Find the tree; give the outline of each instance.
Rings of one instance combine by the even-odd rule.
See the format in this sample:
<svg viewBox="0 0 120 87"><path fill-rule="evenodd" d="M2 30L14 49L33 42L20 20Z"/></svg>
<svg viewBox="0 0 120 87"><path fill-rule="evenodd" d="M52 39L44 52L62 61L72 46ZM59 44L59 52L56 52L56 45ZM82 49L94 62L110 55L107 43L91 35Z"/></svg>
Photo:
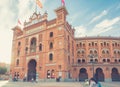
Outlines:
<svg viewBox="0 0 120 87"><path fill-rule="evenodd" d="M0 74L5 74L7 72L7 68L5 67L0 67Z"/></svg>

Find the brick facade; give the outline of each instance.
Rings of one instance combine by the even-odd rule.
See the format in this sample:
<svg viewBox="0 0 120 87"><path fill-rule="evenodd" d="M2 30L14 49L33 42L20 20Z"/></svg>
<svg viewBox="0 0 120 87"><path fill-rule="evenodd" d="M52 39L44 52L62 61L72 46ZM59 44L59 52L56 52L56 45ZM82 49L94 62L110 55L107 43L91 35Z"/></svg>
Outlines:
<svg viewBox="0 0 120 87"><path fill-rule="evenodd" d="M67 17L68 13L65 7L64 6L57 8L55 11L57 17L55 19L51 20L47 20L48 13L44 13L43 15L35 13L29 18L29 21L24 23L24 29L22 30L17 26L13 28L13 33L12 50L11 71L12 77L16 77L20 79L22 79L26 76L28 80L39 78L37 79L55 79L59 77L63 80L69 79L76 80L83 80L91 77L93 69L94 68L95 71L98 67L98 71L102 72L100 74L105 78L102 78L102 81L111 78L111 69L116 69L112 71L118 72L116 71L120 72L119 65L120 67L120 38L106 37L91 37L75 38L74 35L74 30L71 26L66 20L66 15ZM94 61L95 58L96 64L95 62L94 67L92 67L92 65L90 62ZM94 58L90 58L90 57L94 57Z"/></svg>

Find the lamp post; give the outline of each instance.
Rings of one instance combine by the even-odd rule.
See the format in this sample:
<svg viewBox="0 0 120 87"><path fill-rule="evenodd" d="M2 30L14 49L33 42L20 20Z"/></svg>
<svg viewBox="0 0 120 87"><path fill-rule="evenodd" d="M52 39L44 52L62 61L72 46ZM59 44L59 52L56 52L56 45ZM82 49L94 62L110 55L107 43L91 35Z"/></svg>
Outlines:
<svg viewBox="0 0 120 87"><path fill-rule="evenodd" d="M95 56L94 54L91 55L90 53L89 57L91 58L90 63L92 63L92 68L93 78L94 76L94 68L95 58L94 60Z"/></svg>
<svg viewBox="0 0 120 87"><path fill-rule="evenodd" d="M94 61L91 62L92 64L93 76L94 78Z"/></svg>

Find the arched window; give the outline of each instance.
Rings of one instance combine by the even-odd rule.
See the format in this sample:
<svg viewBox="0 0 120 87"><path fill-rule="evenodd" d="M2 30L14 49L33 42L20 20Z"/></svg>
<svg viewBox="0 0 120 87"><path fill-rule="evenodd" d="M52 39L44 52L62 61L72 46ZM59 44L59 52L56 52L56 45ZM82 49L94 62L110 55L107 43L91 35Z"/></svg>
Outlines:
<svg viewBox="0 0 120 87"><path fill-rule="evenodd" d="M106 42L104 42L104 46L106 46Z"/></svg>
<svg viewBox="0 0 120 87"><path fill-rule="evenodd" d="M78 51L77 54L80 54L80 51Z"/></svg>
<svg viewBox="0 0 120 87"><path fill-rule="evenodd" d="M25 54L29 53L28 52L28 47L26 47L25 50Z"/></svg>
<svg viewBox="0 0 120 87"><path fill-rule="evenodd" d="M82 51L82 54L84 54L84 51Z"/></svg>
<svg viewBox="0 0 120 87"><path fill-rule="evenodd" d="M91 46L91 43L89 43L89 46Z"/></svg>
<svg viewBox="0 0 120 87"><path fill-rule="evenodd" d="M83 42L83 47L85 47L85 44Z"/></svg>
<svg viewBox="0 0 120 87"><path fill-rule="evenodd" d="M109 51L106 51L107 54L109 54Z"/></svg>
<svg viewBox="0 0 120 87"><path fill-rule="evenodd" d="M116 51L114 51L114 54L116 54Z"/></svg>
<svg viewBox="0 0 120 87"><path fill-rule="evenodd" d="M36 52L36 38L32 38L31 40L30 47L30 52Z"/></svg>
<svg viewBox="0 0 120 87"><path fill-rule="evenodd" d="M78 64L82 62L80 61L82 60L78 59Z"/></svg>
<svg viewBox="0 0 120 87"><path fill-rule="evenodd" d="M22 45L21 44L21 42L18 42L18 46Z"/></svg>
<svg viewBox="0 0 120 87"><path fill-rule="evenodd" d="M51 74L50 70L47 70L47 78L50 79L51 78Z"/></svg>
<svg viewBox="0 0 120 87"><path fill-rule="evenodd" d="M70 56L68 56L68 64L70 64Z"/></svg>
<svg viewBox="0 0 120 87"><path fill-rule="evenodd" d="M92 46L94 46L94 42L92 42Z"/></svg>
<svg viewBox="0 0 120 87"><path fill-rule="evenodd" d="M96 60L95 58L95 62L98 62L97 58Z"/></svg>
<svg viewBox="0 0 120 87"><path fill-rule="evenodd" d="M49 47L51 50L53 47L53 43L51 41Z"/></svg>
<svg viewBox="0 0 120 87"><path fill-rule="evenodd" d="M106 62L106 59L103 59L103 62Z"/></svg>
<svg viewBox="0 0 120 87"><path fill-rule="evenodd" d="M20 50L17 51L17 56L20 56Z"/></svg>
<svg viewBox="0 0 120 87"><path fill-rule="evenodd" d="M53 54L51 52L49 55L49 61L52 61L53 59Z"/></svg>
<svg viewBox="0 0 120 87"><path fill-rule="evenodd" d="M102 54L105 54L105 51L103 49Z"/></svg>
<svg viewBox="0 0 120 87"><path fill-rule="evenodd" d="M117 59L116 59L113 61L117 63Z"/></svg>
<svg viewBox="0 0 120 87"><path fill-rule="evenodd" d="M114 48L114 43L112 45Z"/></svg>
<svg viewBox="0 0 120 87"><path fill-rule="evenodd" d="M82 59L82 63L85 63L85 59Z"/></svg>
<svg viewBox="0 0 120 87"><path fill-rule="evenodd" d="M90 54L93 54L93 52L94 51L90 50Z"/></svg>
<svg viewBox="0 0 120 87"><path fill-rule="evenodd" d="M97 46L97 43L95 43L95 46Z"/></svg>
<svg viewBox="0 0 120 87"><path fill-rule="evenodd" d="M120 56L120 51L118 51L118 55Z"/></svg>
<svg viewBox="0 0 120 87"><path fill-rule="evenodd" d="M108 64L110 61L110 59L107 59Z"/></svg>
<svg viewBox="0 0 120 87"><path fill-rule="evenodd" d="M103 46L103 43L101 43L101 46Z"/></svg>
<svg viewBox="0 0 120 87"><path fill-rule="evenodd" d="M80 48L82 45L82 43L80 43Z"/></svg>
<svg viewBox="0 0 120 87"><path fill-rule="evenodd" d="M78 48L78 43L77 46Z"/></svg>
<svg viewBox="0 0 120 87"><path fill-rule="evenodd" d="M50 37L53 37L53 32L50 32Z"/></svg>
<svg viewBox="0 0 120 87"><path fill-rule="evenodd" d="M120 63L120 58L119 61Z"/></svg>
<svg viewBox="0 0 120 87"><path fill-rule="evenodd" d="M19 59L17 59L16 64L16 66L19 66Z"/></svg>
<svg viewBox="0 0 120 87"><path fill-rule="evenodd" d="M94 54L97 54L97 51L95 49Z"/></svg>
<svg viewBox="0 0 120 87"><path fill-rule="evenodd" d="M54 79L55 77L55 71L53 69L51 72L51 78Z"/></svg>
<svg viewBox="0 0 120 87"><path fill-rule="evenodd" d="M42 51L42 44L40 44L39 47L39 51Z"/></svg>
<svg viewBox="0 0 120 87"><path fill-rule="evenodd" d="M93 62L93 59L90 59L90 62Z"/></svg>

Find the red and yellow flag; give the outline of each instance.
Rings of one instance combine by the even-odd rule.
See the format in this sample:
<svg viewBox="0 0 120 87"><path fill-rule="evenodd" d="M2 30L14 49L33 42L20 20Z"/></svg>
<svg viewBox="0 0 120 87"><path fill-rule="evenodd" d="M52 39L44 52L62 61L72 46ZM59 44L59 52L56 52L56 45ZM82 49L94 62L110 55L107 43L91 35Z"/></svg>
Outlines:
<svg viewBox="0 0 120 87"><path fill-rule="evenodd" d="M43 7L41 1L40 0L36 0L36 4L41 8Z"/></svg>
<svg viewBox="0 0 120 87"><path fill-rule="evenodd" d="M64 4L65 6L65 0L61 0L63 6Z"/></svg>

